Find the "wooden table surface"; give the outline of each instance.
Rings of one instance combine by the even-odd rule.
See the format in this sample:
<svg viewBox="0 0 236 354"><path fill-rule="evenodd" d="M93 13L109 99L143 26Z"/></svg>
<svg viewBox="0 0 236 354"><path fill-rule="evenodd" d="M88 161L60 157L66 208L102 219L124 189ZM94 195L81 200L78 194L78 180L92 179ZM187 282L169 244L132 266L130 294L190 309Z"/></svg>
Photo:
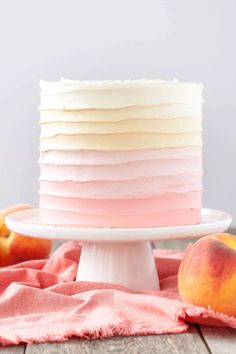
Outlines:
<svg viewBox="0 0 236 354"><path fill-rule="evenodd" d="M81 354L85 353L94 354L119 353L130 354L155 354L153 353L166 354L172 353L179 354L205 354L209 353L220 354L236 354L236 330L224 328L219 328L204 326L191 325L187 333L179 334L172 334L131 337L117 337L101 340L82 340L75 338L63 343L51 343L24 345L8 347L0 347L0 354L62 354ZM192 239L177 241L163 241L155 243L154 246L161 248L184 248ZM55 247L59 246L56 243Z"/></svg>

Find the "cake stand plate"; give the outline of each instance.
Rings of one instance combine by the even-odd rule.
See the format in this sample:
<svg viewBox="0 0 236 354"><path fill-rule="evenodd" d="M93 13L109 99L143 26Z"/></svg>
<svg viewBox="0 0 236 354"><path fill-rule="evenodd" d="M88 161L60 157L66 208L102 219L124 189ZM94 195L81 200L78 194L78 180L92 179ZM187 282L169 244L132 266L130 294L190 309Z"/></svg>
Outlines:
<svg viewBox="0 0 236 354"><path fill-rule="evenodd" d="M77 276L77 281L90 281L116 283L135 290L150 289L159 289L159 283L156 271L156 267L152 251L150 241L176 239L190 237L199 237L211 233L222 232L228 229L231 223L232 219L230 215L224 212L211 209L202 209L201 214L201 223L196 225L172 227L140 228L83 228L66 226L64 227L44 224L40 219L39 214L39 209L29 209L9 214L6 218L6 223L8 228L13 231L27 236L58 240L77 240L82 243L82 247Z"/></svg>

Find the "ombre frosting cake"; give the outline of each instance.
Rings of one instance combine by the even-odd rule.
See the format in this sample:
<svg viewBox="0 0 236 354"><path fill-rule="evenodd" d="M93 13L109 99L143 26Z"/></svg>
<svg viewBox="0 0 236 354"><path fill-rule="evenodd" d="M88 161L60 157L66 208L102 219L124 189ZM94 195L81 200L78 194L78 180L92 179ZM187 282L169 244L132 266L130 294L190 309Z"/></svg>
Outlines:
<svg viewBox="0 0 236 354"><path fill-rule="evenodd" d="M197 83L181 83L176 81L150 80L102 81L72 81L63 79L58 82L41 82L41 114L40 123L41 127L40 148L40 217L46 224L63 225L71 225L90 228L115 227L113 228L175 226L196 224L200 222L202 187L202 85Z"/></svg>

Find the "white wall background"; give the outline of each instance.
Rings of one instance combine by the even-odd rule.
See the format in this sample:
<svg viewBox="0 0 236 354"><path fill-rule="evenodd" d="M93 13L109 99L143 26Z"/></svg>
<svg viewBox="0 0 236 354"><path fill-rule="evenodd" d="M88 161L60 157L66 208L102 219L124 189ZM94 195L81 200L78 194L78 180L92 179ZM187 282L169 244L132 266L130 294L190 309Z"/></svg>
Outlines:
<svg viewBox="0 0 236 354"><path fill-rule="evenodd" d="M234 215L234 225L236 225L236 51L236 0L230 0L98 0L37 0L0 0L0 208L14 203L25 202L37 205L38 176L39 172L37 162L38 156L39 134L38 120L39 90L38 82L41 78L49 80L56 80L62 77L74 79L115 79L138 78L157 78L201 81L205 84L204 151L204 188L204 205L229 211Z"/></svg>

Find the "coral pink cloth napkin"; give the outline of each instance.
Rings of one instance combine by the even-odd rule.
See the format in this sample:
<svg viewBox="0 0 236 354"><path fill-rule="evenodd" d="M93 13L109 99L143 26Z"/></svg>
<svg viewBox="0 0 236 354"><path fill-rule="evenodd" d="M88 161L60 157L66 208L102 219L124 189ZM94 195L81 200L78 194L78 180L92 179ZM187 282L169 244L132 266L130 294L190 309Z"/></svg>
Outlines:
<svg viewBox="0 0 236 354"><path fill-rule="evenodd" d="M80 245L73 242L64 243L48 260L38 260L25 262L14 266L2 268L0 272L0 343L4 345L17 344L21 342L27 343L53 341L64 341L73 336L84 338L102 338L117 335L123 336L168 333L181 333L188 329L188 322L198 323L217 326L230 326L236 328L236 318L216 313L210 310L196 307L182 303L179 297L177 289L177 272L183 254L175 251L160 250L155 252L155 257L160 280L161 291L133 291L124 287L105 283L74 282L80 253Z"/></svg>

